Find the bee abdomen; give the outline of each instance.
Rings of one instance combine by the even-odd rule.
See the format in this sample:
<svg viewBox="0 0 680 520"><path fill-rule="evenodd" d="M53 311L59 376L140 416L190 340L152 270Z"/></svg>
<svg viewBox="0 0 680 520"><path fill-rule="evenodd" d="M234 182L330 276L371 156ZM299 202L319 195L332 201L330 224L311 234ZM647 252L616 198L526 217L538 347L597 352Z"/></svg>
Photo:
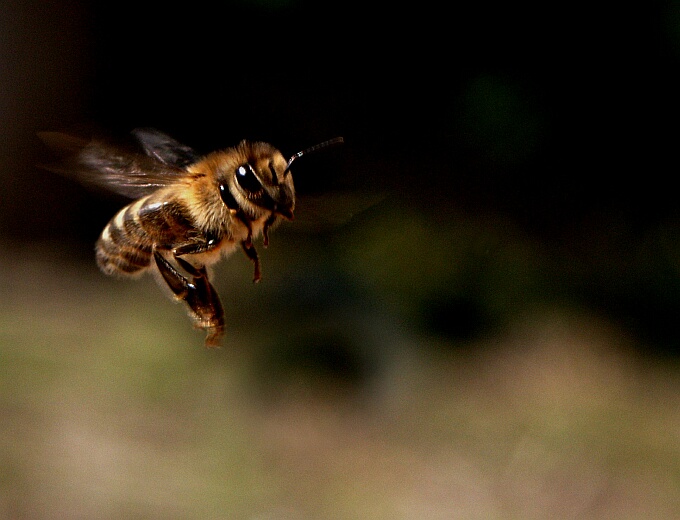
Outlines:
<svg viewBox="0 0 680 520"><path fill-rule="evenodd" d="M181 205L174 201L165 200L164 193L157 193L142 198L120 210L104 229L96 245L96 254L97 262L102 271L108 274L132 275L140 272L150 266L154 248L169 250L184 242L194 229L191 223L186 219Z"/></svg>
<svg viewBox="0 0 680 520"><path fill-rule="evenodd" d="M98 266L106 274L132 275L140 272L150 265L153 249L153 241L143 229L139 222L139 206L145 199L140 200L121 209L111 221L105 227L96 244L96 258Z"/></svg>

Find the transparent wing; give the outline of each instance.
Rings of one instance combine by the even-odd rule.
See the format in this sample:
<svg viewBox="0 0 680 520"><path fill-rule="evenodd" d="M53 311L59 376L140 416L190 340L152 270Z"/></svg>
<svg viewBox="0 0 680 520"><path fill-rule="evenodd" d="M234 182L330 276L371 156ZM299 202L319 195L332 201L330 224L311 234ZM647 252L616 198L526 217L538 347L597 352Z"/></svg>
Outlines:
<svg viewBox="0 0 680 520"><path fill-rule="evenodd" d="M183 168L196 162L200 157L192 148L181 143L161 131L151 128L137 128L132 133L142 146L147 155L167 165Z"/></svg>
<svg viewBox="0 0 680 520"><path fill-rule="evenodd" d="M75 179L87 186L103 188L131 198L138 198L159 188L175 184L187 175L184 168L161 161L156 156L130 152L126 149L95 140L90 141L58 132L40 132L39 136L48 146L61 155L63 160L57 164L42 166L47 169Z"/></svg>
<svg viewBox="0 0 680 520"><path fill-rule="evenodd" d="M384 193L349 191L343 191L314 196L302 195L297 200L295 210L295 220L290 230L306 233L330 232L346 225L356 216L379 204L388 196Z"/></svg>

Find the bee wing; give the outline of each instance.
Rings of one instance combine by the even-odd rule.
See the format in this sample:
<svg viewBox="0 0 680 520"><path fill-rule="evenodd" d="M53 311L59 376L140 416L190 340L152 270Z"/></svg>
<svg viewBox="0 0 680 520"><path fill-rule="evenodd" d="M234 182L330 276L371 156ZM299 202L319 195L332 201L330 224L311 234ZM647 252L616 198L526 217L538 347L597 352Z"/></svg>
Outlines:
<svg viewBox="0 0 680 520"><path fill-rule="evenodd" d="M94 140L90 141L58 132L42 132L38 134L45 144L63 156L63 161L56 165L42 166L49 170L75 179L87 186L103 188L131 198L138 198L159 188L174 184L187 175L185 169L159 160L155 155L143 155L130 152L122 148Z"/></svg>
<svg viewBox="0 0 680 520"><path fill-rule="evenodd" d="M163 164L184 168L189 165L195 163L200 157L193 149L179 142L162 132L152 128L137 128L132 133L139 142L147 155L154 158Z"/></svg>
<svg viewBox="0 0 680 520"><path fill-rule="evenodd" d="M347 191L340 191L317 196L301 195L295 209L295 220L293 230L305 233L314 233L331 232L346 225L356 216L379 204L388 196L384 193Z"/></svg>

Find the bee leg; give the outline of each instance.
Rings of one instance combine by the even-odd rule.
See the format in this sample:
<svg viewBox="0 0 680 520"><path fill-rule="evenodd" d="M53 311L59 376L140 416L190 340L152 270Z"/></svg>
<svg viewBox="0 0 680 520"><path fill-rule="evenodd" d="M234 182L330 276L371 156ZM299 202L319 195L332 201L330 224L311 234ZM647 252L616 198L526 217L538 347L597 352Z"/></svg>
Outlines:
<svg viewBox="0 0 680 520"><path fill-rule="evenodd" d="M256 250L251 240L246 240L241 242L242 248L246 255L254 264L254 273L253 282L255 283L259 282L261 278L260 263L258 255Z"/></svg>
<svg viewBox="0 0 680 520"><path fill-rule="evenodd" d="M219 344L219 340L223 333L224 325L223 310L218 293L209 280L208 274L205 266L198 268L182 258L175 257L175 259L182 268L192 276L192 284L198 289L194 294L190 292L186 301L197 316L199 316L202 323L209 323L208 327L202 326L208 329L208 336L205 343L209 346L214 346ZM212 341L211 339L216 333L220 333Z"/></svg>
<svg viewBox="0 0 680 520"><path fill-rule="evenodd" d="M176 269L158 251L154 251L155 262L163 278L177 298L186 302L190 308L192 316L198 327L206 330L205 344L209 347L219 346L220 340L224 333L224 322L223 309L217 292L209 281L205 267L198 268L181 258L175 257L179 265L192 276L191 282Z"/></svg>
<svg viewBox="0 0 680 520"><path fill-rule="evenodd" d="M189 254L195 254L210 251L216 248L219 244L219 238L208 236L203 240L199 240L180 245L173 249L173 254L177 257Z"/></svg>
<svg viewBox="0 0 680 520"><path fill-rule="evenodd" d="M277 218L276 214L272 213L267 219L264 224L262 234L263 232L263 246L266 248L269 244L269 230L272 225L276 222Z"/></svg>

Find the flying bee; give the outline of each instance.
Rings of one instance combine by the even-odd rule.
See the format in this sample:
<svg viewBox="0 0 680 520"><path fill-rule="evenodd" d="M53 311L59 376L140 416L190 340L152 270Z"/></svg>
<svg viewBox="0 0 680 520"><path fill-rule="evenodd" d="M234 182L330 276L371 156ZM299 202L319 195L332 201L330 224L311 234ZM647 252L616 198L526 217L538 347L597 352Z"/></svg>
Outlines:
<svg viewBox="0 0 680 520"><path fill-rule="evenodd" d="M40 133L40 137L51 147L72 152L72 157L65 167L51 169L76 177L88 184L98 185L136 200L121 209L104 228L95 246L97 264L108 275L135 276L154 269L160 274L159 282L168 286L177 300L185 302L194 326L206 332L205 344L209 347L219 346L225 328L223 310L218 293L210 282L207 267L240 247L254 264L254 282L261 280L260 263L253 241L262 235L264 247L269 243L269 231L282 220L293 220L295 207L295 191L290 167L294 160L325 147L344 142L340 136L299 152L286 160L279 150L267 143L242 141L237 146L203 156L161 132L151 129L137 129L133 133L145 152L135 154L99 141L88 142L57 132Z"/></svg>

